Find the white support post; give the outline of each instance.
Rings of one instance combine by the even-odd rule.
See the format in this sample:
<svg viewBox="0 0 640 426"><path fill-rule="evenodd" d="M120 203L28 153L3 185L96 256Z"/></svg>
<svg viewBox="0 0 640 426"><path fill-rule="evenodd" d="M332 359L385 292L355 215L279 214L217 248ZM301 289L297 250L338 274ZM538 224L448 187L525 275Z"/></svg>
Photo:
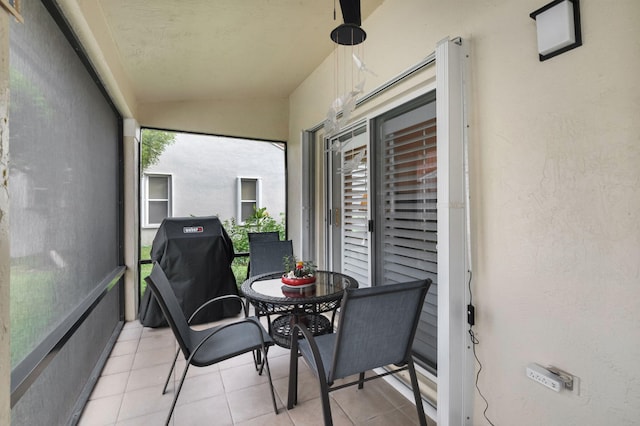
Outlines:
<svg viewBox="0 0 640 426"><path fill-rule="evenodd" d="M133 321L137 316L137 310L139 298L137 283L139 282L138 264L139 260L138 252L140 221L139 202L140 196L139 192L140 182L139 163L140 127L135 119L127 118L123 122L124 178L125 185L124 192L124 204L125 208L124 231L125 238L124 245L124 255L127 268L125 275L125 321Z"/></svg>

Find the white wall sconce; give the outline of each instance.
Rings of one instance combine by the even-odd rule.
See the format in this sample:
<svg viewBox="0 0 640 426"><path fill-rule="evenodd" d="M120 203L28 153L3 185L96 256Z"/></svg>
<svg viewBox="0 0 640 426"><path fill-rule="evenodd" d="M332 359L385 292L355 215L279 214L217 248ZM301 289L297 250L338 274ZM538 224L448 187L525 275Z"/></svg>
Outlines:
<svg viewBox="0 0 640 426"><path fill-rule="evenodd" d="M537 40L539 56L539 60L543 61L582 45L579 6L579 0L555 0L550 3L531 13L530 17L536 21L537 33Z"/></svg>

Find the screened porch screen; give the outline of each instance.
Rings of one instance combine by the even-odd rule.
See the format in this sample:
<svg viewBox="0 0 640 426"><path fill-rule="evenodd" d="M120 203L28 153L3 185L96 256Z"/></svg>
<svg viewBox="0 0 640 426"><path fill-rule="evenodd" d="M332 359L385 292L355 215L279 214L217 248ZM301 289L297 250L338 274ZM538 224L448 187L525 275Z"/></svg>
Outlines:
<svg viewBox="0 0 640 426"><path fill-rule="evenodd" d="M119 320L119 300L117 291L109 292L67 340L61 339L68 332L66 324L78 317L100 285L120 267L119 183L121 119L92 76L51 13L55 13L52 2L22 1L25 24L10 22L10 185L10 242L11 260L10 285L12 382L21 381L30 371L39 371L37 377L12 408L12 424L65 424L79 396ZM39 362L49 353L53 341L67 342L53 352L50 362Z"/></svg>

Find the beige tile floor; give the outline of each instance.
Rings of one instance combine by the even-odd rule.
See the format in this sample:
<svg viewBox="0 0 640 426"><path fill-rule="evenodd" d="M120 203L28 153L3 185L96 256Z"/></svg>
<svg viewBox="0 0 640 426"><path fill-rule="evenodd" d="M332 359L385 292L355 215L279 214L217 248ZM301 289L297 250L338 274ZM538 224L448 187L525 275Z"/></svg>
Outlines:
<svg viewBox="0 0 640 426"><path fill-rule="evenodd" d="M286 409L288 382L289 350L274 346L269 352L269 361L280 414L274 414L266 375L259 376L253 366L252 357L249 353L207 368L190 367L172 419L174 425L208 424L213 425L322 425L323 421L317 381L303 361L299 363L298 405L291 410ZM168 328L155 329L144 327L137 321L126 323L80 419L80 426L106 425L131 426L164 424L181 373L185 364L184 359L179 360L174 386L170 384L166 395L160 394L177 346L173 335ZM334 425L418 425L415 406L382 379L367 382L362 391L353 386L330 393ZM429 420L429 426L436 424Z"/></svg>

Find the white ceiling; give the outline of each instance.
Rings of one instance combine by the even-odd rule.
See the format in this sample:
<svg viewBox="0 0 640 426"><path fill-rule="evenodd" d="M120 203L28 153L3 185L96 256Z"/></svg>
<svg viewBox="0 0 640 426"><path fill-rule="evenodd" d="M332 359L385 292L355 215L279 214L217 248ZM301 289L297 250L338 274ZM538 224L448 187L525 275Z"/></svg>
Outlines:
<svg viewBox="0 0 640 426"><path fill-rule="evenodd" d="M138 102L184 101L188 100L250 98L286 98L331 52L334 46L329 37L330 30L342 22L339 1L335 0L337 19L333 20L334 0L97 0L125 72ZM361 7L363 21L384 0L362 0Z"/></svg>

